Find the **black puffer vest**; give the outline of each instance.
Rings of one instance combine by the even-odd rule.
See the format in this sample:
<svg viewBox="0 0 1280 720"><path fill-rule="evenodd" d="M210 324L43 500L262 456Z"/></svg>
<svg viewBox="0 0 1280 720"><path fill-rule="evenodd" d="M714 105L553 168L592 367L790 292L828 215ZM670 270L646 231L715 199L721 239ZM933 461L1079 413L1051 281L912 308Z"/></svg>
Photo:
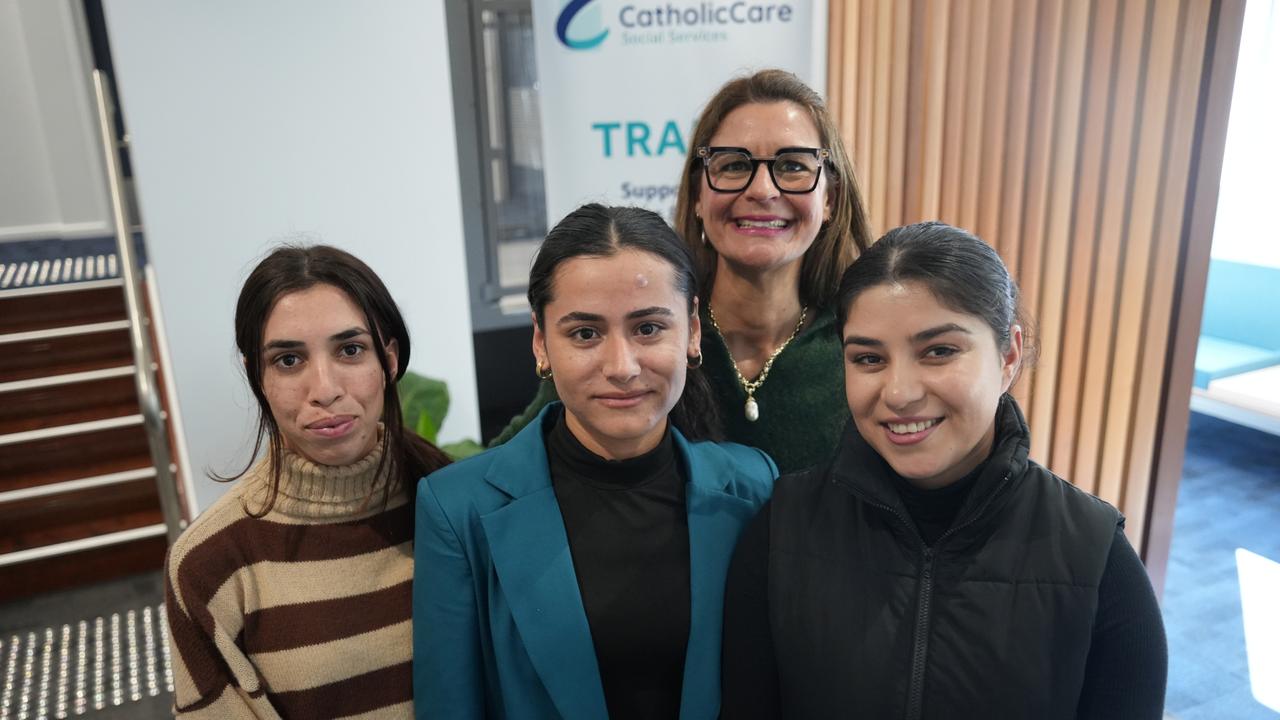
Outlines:
<svg viewBox="0 0 1280 720"><path fill-rule="evenodd" d="M825 467L781 478L775 487L770 518L769 607L785 716L803 718L1036 718L1073 718L1082 686L1100 582L1114 533L1123 519L1112 506L1068 484L1028 458L1029 433L1018 405L1007 395L1000 401L994 450L949 531L930 548L925 547L900 500L889 467L850 425L835 458Z"/></svg>

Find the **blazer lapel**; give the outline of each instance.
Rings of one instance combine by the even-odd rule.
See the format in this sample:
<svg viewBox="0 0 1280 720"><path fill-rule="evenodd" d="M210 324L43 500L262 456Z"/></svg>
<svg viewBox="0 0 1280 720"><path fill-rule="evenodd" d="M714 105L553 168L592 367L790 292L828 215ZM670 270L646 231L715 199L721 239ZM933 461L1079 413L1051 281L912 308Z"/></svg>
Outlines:
<svg viewBox="0 0 1280 720"><path fill-rule="evenodd" d="M686 495L690 551L691 620L682 691L681 718L712 718L718 713L724 587L728 567L734 546L742 528L754 515L756 508L750 501L725 492L732 470L697 453L681 435L675 433L677 448L685 462L686 475L689 479Z"/></svg>
<svg viewBox="0 0 1280 720"><path fill-rule="evenodd" d="M531 662L561 715L567 718L591 718L608 717L599 670L559 507L550 479L542 429L545 412L508 443L508 452L491 466L485 480L514 497L510 503L480 518L489 544L494 567Z"/></svg>

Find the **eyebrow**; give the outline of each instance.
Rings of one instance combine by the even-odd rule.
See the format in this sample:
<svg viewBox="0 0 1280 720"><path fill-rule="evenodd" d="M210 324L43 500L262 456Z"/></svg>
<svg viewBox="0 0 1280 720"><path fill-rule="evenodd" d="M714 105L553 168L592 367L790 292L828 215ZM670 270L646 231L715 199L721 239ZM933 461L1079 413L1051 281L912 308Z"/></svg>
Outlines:
<svg viewBox="0 0 1280 720"><path fill-rule="evenodd" d="M329 339L332 342L339 342L357 337L363 335L371 335L368 330L357 326L341 331L330 336ZM284 349L296 349L305 347L305 343L297 340L272 340L263 345L263 350Z"/></svg>
<svg viewBox="0 0 1280 720"><path fill-rule="evenodd" d="M912 336L912 341L917 342L929 340L941 335L953 332L959 332L967 335L971 334L968 329L955 323L947 323L932 328L921 331Z"/></svg>
<svg viewBox="0 0 1280 720"><path fill-rule="evenodd" d="M910 338L912 342L923 342L951 332L960 332L966 334L971 334L968 329L955 323L946 323L914 334ZM858 345L878 347L885 345L882 341L869 337L852 335L845 338L844 345Z"/></svg>
<svg viewBox="0 0 1280 720"><path fill-rule="evenodd" d="M660 305L631 311L624 318L630 320L643 317L656 316L674 317L674 313L669 309ZM605 320L604 315L575 311L566 314L557 321L557 325L575 322L601 322Z"/></svg>

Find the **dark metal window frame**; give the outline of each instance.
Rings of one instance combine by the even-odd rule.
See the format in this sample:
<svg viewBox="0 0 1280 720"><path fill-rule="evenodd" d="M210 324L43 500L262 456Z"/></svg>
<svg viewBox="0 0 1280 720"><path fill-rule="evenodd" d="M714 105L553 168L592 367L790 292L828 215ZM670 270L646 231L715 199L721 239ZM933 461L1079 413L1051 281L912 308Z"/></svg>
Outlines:
<svg viewBox="0 0 1280 720"><path fill-rule="evenodd" d="M482 13L486 11L531 11L531 0L446 0L445 9L453 94L463 227L470 291L473 330L477 332L530 325L531 321L527 312L503 313L498 305L502 297L523 293L523 287L502 287L499 276L498 219L493 195L493 156L485 136L490 126L490 116L494 109L489 106L485 74Z"/></svg>

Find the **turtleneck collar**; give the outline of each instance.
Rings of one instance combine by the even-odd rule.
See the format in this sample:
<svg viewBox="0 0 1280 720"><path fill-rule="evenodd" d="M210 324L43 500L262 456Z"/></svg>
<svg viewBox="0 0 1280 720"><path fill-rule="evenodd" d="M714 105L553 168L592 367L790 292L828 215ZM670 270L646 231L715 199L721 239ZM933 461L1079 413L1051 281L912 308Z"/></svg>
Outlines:
<svg viewBox="0 0 1280 720"><path fill-rule="evenodd" d="M344 466L329 466L315 463L287 449L281 455L281 476L277 494L270 513L289 517L323 520L340 520L353 519L381 511L383 507L381 494L386 476L386 467L378 472L384 449L384 441L380 441L369 454L354 463ZM249 508L261 508L269 496L271 464L268 457L258 464L249 480L252 484L246 495ZM402 488L393 493L391 505L396 505L406 491Z"/></svg>
<svg viewBox="0 0 1280 720"><path fill-rule="evenodd" d="M674 472L677 460L669 422L661 440L656 447L642 455L622 460L609 460L596 454L582 444L568 427L563 408L558 408L558 415L546 436L547 450L553 461L574 476L602 489L623 489L637 486L669 472Z"/></svg>

